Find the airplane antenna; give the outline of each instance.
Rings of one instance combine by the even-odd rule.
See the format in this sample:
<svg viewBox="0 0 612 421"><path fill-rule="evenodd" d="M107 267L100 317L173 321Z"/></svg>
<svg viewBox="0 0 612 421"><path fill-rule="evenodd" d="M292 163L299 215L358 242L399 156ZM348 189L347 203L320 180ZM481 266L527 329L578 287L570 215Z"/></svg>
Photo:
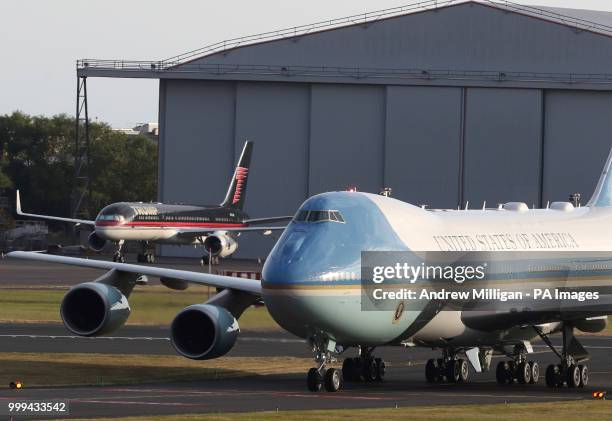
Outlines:
<svg viewBox="0 0 612 421"><path fill-rule="evenodd" d="M466 202L464 210L468 210L469 206L469 200L467 201Z"/></svg>
<svg viewBox="0 0 612 421"><path fill-rule="evenodd" d="M503 204L502 203L498 203L497 209L500 210L504 209L503 208Z"/></svg>
<svg viewBox="0 0 612 421"><path fill-rule="evenodd" d="M483 211L486 210L486 201L487 200L483 201L482 211L483 209Z"/></svg>
<svg viewBox="0 0 612 421"><path fill-rule="evenodd" d="M549 209L550 201L547 201L546 205L546 209Z"/></svg>

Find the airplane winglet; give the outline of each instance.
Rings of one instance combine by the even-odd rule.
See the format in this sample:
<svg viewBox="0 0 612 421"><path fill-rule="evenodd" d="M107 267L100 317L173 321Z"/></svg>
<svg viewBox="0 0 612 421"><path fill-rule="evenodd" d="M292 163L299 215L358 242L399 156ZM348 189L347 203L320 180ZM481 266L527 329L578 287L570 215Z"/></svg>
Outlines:
<svg viewBox="0 0 612 421"><path fill-rule="evenodd" d="M95 221L70 218L57 217L48 215L35 214L27 213L23 212L21 207L20 192L19 190L16 190L16 204L15 208L17 214L21 216L37 218L41 218L42 219L59 221L77 224L91 225L95 225Z"/></svg>
<svg viewBox="0 0 612 421"><path fill-rule="evenodd" d="M21 203L20 198L20 192L18 188L16 191L16 212L18 215L22 215Z"/></svg>
<svg viewBox="0 0 612 421"><path fill-rule="evenodd" d="M612 206L612 182L611 178L612 156L612 148L611 148L600 178L593 195L587 204L587 206L600 207Z"/></svg>

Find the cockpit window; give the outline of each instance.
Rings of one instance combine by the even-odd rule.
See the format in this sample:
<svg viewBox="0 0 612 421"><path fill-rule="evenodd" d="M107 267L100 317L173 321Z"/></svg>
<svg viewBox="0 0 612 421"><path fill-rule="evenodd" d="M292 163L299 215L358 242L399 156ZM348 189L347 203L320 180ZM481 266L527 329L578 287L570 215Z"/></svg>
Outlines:
<svg viewBox="0 0 612 421"><path fill-rule="evenodd" d="M309 211L305 210L299 210L295 216L294 217L294 221L302 222L307 220L306 219Z"/></svg>
<svg viewBox="0 0 612 421"><path fill-rule="evenodd" d="M114 221L120 222L124 222L125 220L124 216L122 215L100 215L98 218L98 220Z"/></svg>
<svg viewBox="0 0 612 421"><path fill-rule="evenodd" d="M323 211L311 210L308 215L307 220L309 222L317 222L322 221L329 220L329 212L327 211Z"/></svg>
<svg viewBox="0 0 612 421"><path fill-rule="evenodd" d="M297 222L336 222L343 223L345 222L342 216L339 211L331 210L301 210L296 213L293 220Z"/></svg>

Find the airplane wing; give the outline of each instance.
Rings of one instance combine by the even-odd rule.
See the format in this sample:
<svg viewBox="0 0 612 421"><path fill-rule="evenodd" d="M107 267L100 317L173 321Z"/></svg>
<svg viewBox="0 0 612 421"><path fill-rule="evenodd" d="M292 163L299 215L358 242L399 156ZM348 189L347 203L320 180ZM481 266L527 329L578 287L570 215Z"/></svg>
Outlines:
<svg viewBox="0 0 612 421"><path fill-rule="evenodd" d="M20 198L20 193L18 189L16 192L16 213L21 216L31 217L66 222L77 224L88 225L95 225L95 221L78 219L59 217L46 215L34 214L26 213L22 212Z"/></svg>
<svg viewBox="0 0 612 421"><path fill-rule="evenodd" d="M269 231L281 231L285 229L285 226L265 226L261 227L241 227L219 228L177 228L177 234L181 236L192 236L194 237L211 234L216 231L223 231L239 233L244 232L261 232L265 235L269 235Z"/></svg>
<svg viewBox="0 0 612 421"><path fill-rule="evenodd" d="M285 222L289 221L293 219L293 216L280 216L278 217L256 218L252 219L248 219L243 221L245 224L252 225L263 223L268 223Z"/></svg>
<svg viewBox="0 0 612 421"><path fill-rule="evenodd" d="M486 311L471 310L461 312L461 318L464 324L469 327L477 330L486 331L497 331L507 329L518 326L530 326L553 322L568 321L575 321L605 316L610 314L610 308L612 308L612 296L608 294L604 295L600 295L599 303L595 304L587 302L578 302L574 304L565 304L562 306L556 306L519 310L514 309L510 310Z"/></svg>
<svg viewBox="0 0 612 421"><path fill-rule="evenodd" d="M121 263L90 259L51 255L35 252L14 251L7 254L8 257L53 263L58 263L104 270L114 270L150 276L178 279L193 283L206 285L221 288L225 288L250 293L256 295L261 295L261 286L260 282L255 280L236 277L224 276L198 272L163 268L158 267Z"/></svg>

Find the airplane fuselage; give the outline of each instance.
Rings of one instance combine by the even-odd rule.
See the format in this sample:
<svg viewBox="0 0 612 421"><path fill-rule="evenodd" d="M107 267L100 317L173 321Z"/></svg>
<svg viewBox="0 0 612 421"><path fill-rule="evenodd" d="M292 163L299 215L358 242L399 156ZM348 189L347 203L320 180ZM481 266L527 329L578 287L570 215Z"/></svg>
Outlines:
<svg viewBox="0 0 612 421"><path fill-rule="evenodd" d="M312 197L304 203L273 249L264 267L262 284L264 300L272 316L281 326L300 337L311 338L324 335L345 346L361 345L376 346L412 341L433 346L442 346L452 339L454 346L508 342L527 340L538 336L533 330L516 327L485 332L467 327L461 311L437 311L429 314L421 309L411 309L408 304L398 320L394 311L362 311L361 251L476 252L518 254L525 252L573 253L584 257L591 253L604 253L612 250L612 208L574 207L567 203L556 203L548 209L529 209L523 204L511 203L500 209L484 210L426 210L388 197L356 192L330 192ZM595 274L587 270L574 275L577 285L598 288L611 282L612 272L606 271ZM512 280L518 285L534 286L543 273L526 273L524 279ZM547 285L568 285L568 276L562 274L556 278L552 274ZM323 218L319 216L331 211L341 214L342 223L333 217ZM310 212L316 212L316 217L309 221ZM554 329L554 322L546 328Z"/></svg>
<svg viewBox="0 0 612 421"><path fill-rule="evenodd" d="M239 209L223 207L218 205L208 206L131 202L122 202L109 205L102 209L95 220L95 231L101 238L111 241L150 241L159 243L178 244L199 244L202 236L178 236L179 230L198 229L209 229L213 231L222 231L228 228L235 228L247 226L244 222L249 217L246 213Z"/></svg>

